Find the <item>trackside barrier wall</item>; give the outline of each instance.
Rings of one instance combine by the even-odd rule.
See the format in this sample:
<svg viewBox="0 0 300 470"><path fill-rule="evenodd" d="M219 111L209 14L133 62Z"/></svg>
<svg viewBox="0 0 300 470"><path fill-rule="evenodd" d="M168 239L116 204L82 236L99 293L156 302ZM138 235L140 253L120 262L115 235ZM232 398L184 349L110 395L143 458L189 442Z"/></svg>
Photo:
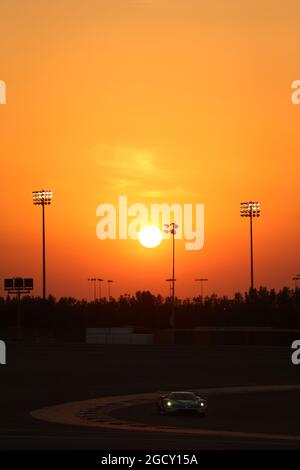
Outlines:
<svg viewBox="0 0 300 470"><path fill-rule="evenodd" d="M154 344L195 344L202 345L245 345L278 346L284 346L289 345L296 339L300 339L300 330L276 330L265 328L245 329L220 329L186 330L162 330L154 332Z"/></svg>

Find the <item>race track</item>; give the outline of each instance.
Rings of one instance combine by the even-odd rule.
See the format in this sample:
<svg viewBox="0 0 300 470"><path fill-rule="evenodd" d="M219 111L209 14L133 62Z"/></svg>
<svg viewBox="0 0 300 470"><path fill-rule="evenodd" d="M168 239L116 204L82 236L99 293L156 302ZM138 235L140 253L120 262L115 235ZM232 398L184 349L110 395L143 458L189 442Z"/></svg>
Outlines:
<svg viewBox="0 0 300 470"><path fill-rule="evenodd" d="M73 448L92 449L197 449L300 448L300 413L299 398L300 375L296 366L291 365L289 348L243 347L135 346L89 346L81 344L37 345L18 345L12 342L8 347L8 364L1 371L1 400L0 448L5 449ZM144 403L132 401L126 406L118 406L109 412L110 420L123 422L122 426L102 427L93 426L90 419L80 418L84 424L65 424L38 419L31 415L34 411L75 402L105 400L110 397L142 395L149 394L154 396ZM159 390L184 389L208 390L213 389L229 389L227 393L208 393L209 412L207 417L202 419L197 416L158 416L155 407L155 397ZM139 427L138 432L128 429L132 424Z"/></svg>

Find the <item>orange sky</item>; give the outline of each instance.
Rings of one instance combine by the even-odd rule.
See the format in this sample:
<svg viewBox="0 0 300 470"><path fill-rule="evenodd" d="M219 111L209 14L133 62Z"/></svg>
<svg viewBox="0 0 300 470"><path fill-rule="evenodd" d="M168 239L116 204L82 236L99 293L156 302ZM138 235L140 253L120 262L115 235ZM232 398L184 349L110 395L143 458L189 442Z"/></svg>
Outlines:
<svg viewBox="0 0 300 470"><path fill-rule="evenodd" d="M0 277L31 276L36 280L36 293L41 293L41 209L32 205L31 191L43 188L54 191L53 205L47 209L47 257L48 291L56 296L69 295L84 297L90 294L87 278L91 276L114 279L113 295L147 288L164 295L169 292L165 278L171 276L171 244L166 240L156 249L148 250L135 241L101 241L96 238L96 207L102 202L116 203L120 194L127 195L130 203L205 203L205 245L202 251L185 251L181 240L177 245L177 292L181 297L196 295L200 288L194 281L194 277L208 277L206 293L231 294L249 286L249 222L239 217L239 201L255 199L262 202L262 217L254 223L255 284L278 288L284 285L293 285L291 277L300 272L299 241L299 131L300 107L291 104L291 81L299 79L300 7L298 0L65 0L56 3L51 0L0 0L0 78L7 84L7 104L0 107L1 199Z"/></svg>

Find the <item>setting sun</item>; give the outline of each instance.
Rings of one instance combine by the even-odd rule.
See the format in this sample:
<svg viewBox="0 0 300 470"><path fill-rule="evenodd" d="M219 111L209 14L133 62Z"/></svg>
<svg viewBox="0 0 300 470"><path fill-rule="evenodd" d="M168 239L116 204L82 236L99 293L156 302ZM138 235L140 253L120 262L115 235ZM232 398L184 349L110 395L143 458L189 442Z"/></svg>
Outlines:
<svg viewBox="0 0 300 470"><path fill-rule="evenodd" d="M161 243L162 238L162 234L159 228L155 226L144 226L140 231L138 237L139 240L142 245L147 248L153 248L157 246Z"/></svg>

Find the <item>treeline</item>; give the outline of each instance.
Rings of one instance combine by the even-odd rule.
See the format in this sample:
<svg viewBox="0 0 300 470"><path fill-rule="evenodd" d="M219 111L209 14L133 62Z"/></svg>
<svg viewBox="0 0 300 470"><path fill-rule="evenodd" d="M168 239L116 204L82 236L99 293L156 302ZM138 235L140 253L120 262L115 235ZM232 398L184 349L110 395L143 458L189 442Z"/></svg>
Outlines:
<svg viewBox="0 0 300 470"><path fill-rule="evenodd" d="M7 332L16 330L19 317L23 330L34 336L43 330L56 337L77 336L79 330L83 336L86 327L112 327L133 326L140 331L168 328L170 324L170 317L172 313L172 305L169 298L154 295L148 291L138 291L134 296L124 295L116 299L89 302L70 297L57 300L50 295L47 300L28 296L22 298L20 302L14 297L0 298L0 332ZM175 328L194 328L203 326L222 327L244 327L248 326L282 328L300 328L300 289L293 290L286 287L277 292L262 288L244 294L236 293L233 298L220 297L216 295L206 296L203 300L199 297L184 300L176 299L175 316Z"/></svg>

